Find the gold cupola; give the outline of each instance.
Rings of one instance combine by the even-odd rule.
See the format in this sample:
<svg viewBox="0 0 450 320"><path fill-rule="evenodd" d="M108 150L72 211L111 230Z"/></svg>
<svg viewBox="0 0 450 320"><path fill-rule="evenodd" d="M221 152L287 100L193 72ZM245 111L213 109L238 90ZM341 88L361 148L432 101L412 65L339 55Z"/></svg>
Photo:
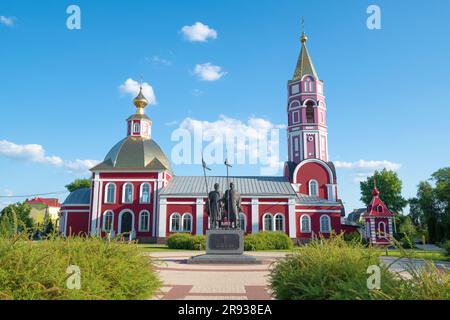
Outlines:
<svg viewBox="0 0 450 320"><path fill-rule="evenodd" d="M140 89L138 95L134 98L133 102L135 106L137 109L136 113L141 115L144 114L144 110L145 108L149 103L149 102L142 92L142 86L141 84Z"/></svg>

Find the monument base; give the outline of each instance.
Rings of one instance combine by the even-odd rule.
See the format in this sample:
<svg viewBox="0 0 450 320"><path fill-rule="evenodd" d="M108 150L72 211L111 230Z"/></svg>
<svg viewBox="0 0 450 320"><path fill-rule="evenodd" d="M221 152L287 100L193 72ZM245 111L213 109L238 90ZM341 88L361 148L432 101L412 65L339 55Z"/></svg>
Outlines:
<svg viewBox="0 0 450 320"><path fill-rule="evenodd" d="M192 257L186 262L192 264L260 264L262 261L252 256L244 255L244 234L243 230L237 229L211 229L206 231L206 254Z"/></svg>
<svg viewBox="0 0 450 320"><path fill-rule="evenodd" d="M187 264L260 264L263 262L255 257L243 254L204 254L202 255L194 256L187 260Z"/></svg>

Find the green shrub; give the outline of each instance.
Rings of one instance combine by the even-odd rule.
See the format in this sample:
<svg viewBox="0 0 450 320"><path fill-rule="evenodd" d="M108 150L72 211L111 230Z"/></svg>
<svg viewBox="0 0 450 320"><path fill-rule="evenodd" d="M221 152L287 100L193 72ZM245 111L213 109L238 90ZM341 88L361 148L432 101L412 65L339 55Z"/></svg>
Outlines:
<svg viewBox="0 0 450 320"><path fill-rule="evenodd" d="M59 299L147 299L156 293L161 284L157 276L152 263L148 256L144 256L136 244L113 241L109 242L98 238L90 238L74 237L66 239L58 237L38 242L28 241L26 234L9 239L0 238L0 299L27 299L38 300ZM66 283L71 274L66 274L66 269L72 265L78 266L81 272L81 289L69 289Z"/></svg>
<svg viewBox="0 0 450 320"><path fill-rule="evenodd" d="M169 236L167 240L167 246L171 249L197 250L205 250L206 244L206 237L202 235L196 235L194 236L190 234L186 233L176 233Z"/></svg>
<svg viewBox="0 0 450 320"><path fill-rule="evenodd" d="M450 255L450 240L446 240L448 241L444 242L443 247L446 252L447 255Z"/></svg>
<svg viewBox="0 0 450 320"><path fill-rule="evenodd" d="M362 237L360 233L358 232L352 232L348 233L344 233L343 237L346 242L356 242L361 243L362 241Z"/></svg>
<svg viewBox="0 0 450 320"><path fill-rule="evenodd" d="M271 267L269 278L269 284L276 298L293 300L306 299L316 299L320 300L337 299L450 299L450 277L448 273L438 272L433 264L426 264L425 268L417 269L411 264L409 279L400 276L388 270L388 266L380 263L379 252L373 247L366 248L360 243L353 242L349 243L344 241L343 236L337 236L328 240L322 239L314 240L306 246L301 247L296 252L276 261ZM381 290L368 290L367 285L368 277L367 270L370 265L378 265L380 268Z"/></svg>
<svg viewBox="0 0 450 320"><path fill-rule="evenodd" d="M260 232L258 233L250 234L244 237L244 250L248 251L265 250L288 250L293 248L293 244L291 239L283 232Z"/></svg>

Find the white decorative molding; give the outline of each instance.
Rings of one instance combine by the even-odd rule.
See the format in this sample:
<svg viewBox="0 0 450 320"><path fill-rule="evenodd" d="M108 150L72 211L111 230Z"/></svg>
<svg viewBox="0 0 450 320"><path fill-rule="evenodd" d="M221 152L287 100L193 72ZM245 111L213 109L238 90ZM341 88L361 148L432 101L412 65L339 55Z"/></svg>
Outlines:
<svg viewBox="0 0 450 320"><path fill-rule="evenodd" d="M252 198L251 203L251 213L252 229L252 233L257 233L259 230L259 211L258 198Z"/></svg>

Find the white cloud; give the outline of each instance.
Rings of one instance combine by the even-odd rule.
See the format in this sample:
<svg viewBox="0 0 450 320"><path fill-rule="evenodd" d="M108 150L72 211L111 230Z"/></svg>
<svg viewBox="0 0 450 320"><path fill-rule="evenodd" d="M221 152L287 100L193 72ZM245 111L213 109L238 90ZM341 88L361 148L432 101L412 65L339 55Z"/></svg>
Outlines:
<svg viewBox="0 0 450 320"><path fill-rule="evenodd" d="M226 72L222 71L222 67L214 65L208 62L208 63L201 64L197 64L195 67L194 71L195 75L197 75L200 80L207 81L215 81L226 75Z"/></svg>
<svg viewBox="0 0 450 320"><path fill-rule="evenodd" d="M204 42L208 40L208 38L212 39L216 39L217 37L217 31L200 22L196 22L196 23L190 26L186 26L182 27L181 32L188 41L195 42Z"/></svg>
<svg viewBox="0 0 450 320"><path fill-rule="evenodd" d="M197 97L203 95L204 93L205 92L199 89L195 89L191 91L192 95Z"/></svg>
<svg viewBox="0 0 450 320"><path fill-rule="evenodd" d="M145 58L145 61L152 64L156 66L162 65L163 66L170 66L172 65L172 61L169 60L156 55L153 55L155 56Z"/></svg>
<svg viewBox="0 0 450 320"><path fill-rule="evenodd" d="M402 164L392 162L387 160L359 160L354 162L336 161L334 163L337 168L352 169L361 169L380 170L384 168L388 169L389 170L395 170L393 171L400 169L401 165Z"/></svg>
<svg viewBox="0 0 450 320"><path fill-rule="evenodd" d="M1 15L0 16L0 24L2 24L8 27L12 27L14 24L16 19L13 17L8 17Z"/></svg>
<svg viewBox="0 0 450 320"><path fill-rule="evenodd" d="M246 122L241 120L228 117L224 115L220 115L218 120L214 121L204 121L193 119L189 117L184 119L180 124L179 128L184 129L197 134L201 131L202 138L208 145L205 150L214 150L219 152L219 154L208 154L205 151L205 161L211 164L220 164L226 156L223 149L227 149L230 163L245 164L259 164L263 166L260 173L270 175L277 174L279 170L283 168L284 162L279 159L279 129L283 129L286 126L274 124L266 119L253 117L249 118Z"/></svg>
<svg viewBox="0 0 450 320"><path fill-rule="evenodd" d="M45 164L65 169L69 172L77 175L80 174L87 174L89 169L100 161L95 160L82 160L78 159L65 161L60 156L47 156L45 150L42 145L34 144L25 144L21 145L5 140L0 140L0 155L6 158L25 161L29 162Z"/></svg>
<svg viewBox="0 0 450 320"><path fill-rule="evenodd" d="M128 78L124 83L119 86L119 89L122 94L129 94L133 98L137 96L139 92L140 87L140 83L130 78ZM146 82L142 82L142 92L149 102L149 104L156 104L156 98L152 86Z"/></svg>

